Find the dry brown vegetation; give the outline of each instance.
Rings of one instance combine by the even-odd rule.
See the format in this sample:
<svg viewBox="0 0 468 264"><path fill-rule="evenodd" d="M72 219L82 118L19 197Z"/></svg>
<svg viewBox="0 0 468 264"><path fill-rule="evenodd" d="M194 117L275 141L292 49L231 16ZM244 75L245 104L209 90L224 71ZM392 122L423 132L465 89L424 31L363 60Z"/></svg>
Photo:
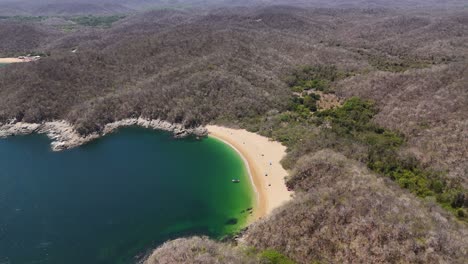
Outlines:
<svg viewBox="0 0 468 264"><path fill-rule="evenodd" d="M221 264L226 264L243 263L247 264L252 263L258 263L255 258L249 256L242 250L229 245L213 241L207 238L194 237L190 238L184 238L178 239L165 243L150 255L143 264L155 264L178 263Z"/></svg>
<svg viewBox="0 0 468 264"><path fill-rule="evenodd" d="M293 202L277 210L268 220L259 222L250 227L245 238L248 244L260 248L274 248L280 250L299 263L309 263L316 261L327 263L464 263L468 256L466 239L467 231L464 226L451 221L451 216L432 204L419 201L387 180L376 176L361 165L346 158L342 155L329 150L323 150L300 159L288 184L300 192Z"/></svg>
<svg viewBox="0 0 468 264"><path fill-rule="evenodd" d="M273 263L262 258L263 250L275 249L301 264L319 260L328 263L465 263L467 258L466 225L438 205L432 195L414 195L402 189L389 179L367 169L365 165L376 165L372 155L374 140L393 143L391 159L422 171L437 172L435 182L447 176L452 180L443 187L450 192L453 185L458 188L449 199L456 201L452 209L463 214L468 206L468 166L468 62L468 11L461 9L412 9L408 11L378 8L386 1L368 1L375 3L376 8L317 9L277 6L186 11L176 10L159 10L131 16L116 22L108 29L88 28L65 34L54 31L50 20L0 24L0 31L8 40L0 44L0 54L31 51L50 52L50 56L33 63L0 67L0 122L11 120L37 122L58 119L67 119L83 134L100 131L106 123L129 117L157 118L190 126L202 125L211 122L244 127L283 142L290 148L284 164L295 171L288 184L297 191L297 198L267 219L252 226L245 235L245 245L240 248L200 238L183 239L169 242L154 252L148 263ZM289 77L300 74L305 64L316 76L308 76L299 88L307 88L306 94L320 94L320 100L344 101L353 96L374 100L377 111L376 115L350 134L346 129L352 122L333 130L327 115L313 114L314 101L291 103L297 82ZM417 7L422 1L402 1L399 6ZM347 1L333 1L334 6L344 7ZM18 36L14 34L18 28L29 34ZM445 2L457 6L458 1Z"/></svg>
<svg viewBox="0 0 468 264"><path fill-rule="evenodd" d="M60 32L54 30L34 23L24 22L19 23L14 21L2 20L0 18L0 57L7 57L20 55L25 55L30 52L35 50L39 47L60 36Z"/></svg>
<svg viewBox="0 0 468 264"><path fill-rule="evenodd" d="M54 119L67 119L76 125L82 133L88 133L101 129L104 123L120 118L140 115L193 125L206 123L220 116L240 117L257 115L275 108L280 110L285 107L281 102L290 95L281 79L299 65L313 64L336 65L341 69L358 73L378 68L367 53L377 54L382 65L392 64L395 51L388 43L400 43L405 50L401 51L406 64L397 68L419 67L421 61L426 62L426 51L420 59L417 50L438 48L429 62L440 64L447 59L463 61L466 53L462 40L466 40L466 22L462 18L464 13L407 14L403 15L389 11L329 10L310 10L282 7L268 7L253 10L237 9L223 9L206 13L191 13L179 11L156 11L119 21L114 27L108 30L77 32L61 37L36 49L52 52L53 56L32 65L19 65L2 69L0 119L4 121L10 118L32 122ZM406 32L409 28L414 29L411 36L401 36L401 30ZM422 17L423 23L405 17ZM72 48L78 48L79 54L70 54ZM396 24L396 29L389 28L387 23ZM445 32L435 27L452 29ZM173 107L166 107L168 102ZM439 42L446 43L440 47Z"/></svg>
<svg viewBox="0 0 468 264"><path fill-rule="evenodd" d="M468 69L467 64L462 62L420 70L414 70L402 73L377 72L363 76L348 79L339 84L338 93L343 96L359 96L375 100L381 110L374 120L379 124L385 127L400 131L408 137L408 151L413 153L424 163L435 169L449 170L449 176L461 179L464 185L468 187L468 180L466 176L468 172L468 144L462 142L468 142Z"/></svg>

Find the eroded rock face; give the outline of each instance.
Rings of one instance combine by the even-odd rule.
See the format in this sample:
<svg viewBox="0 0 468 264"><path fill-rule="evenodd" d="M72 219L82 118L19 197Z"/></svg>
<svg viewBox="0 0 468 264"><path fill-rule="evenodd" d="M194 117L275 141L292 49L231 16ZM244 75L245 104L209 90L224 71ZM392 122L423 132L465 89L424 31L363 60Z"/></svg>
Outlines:
<svg viewBox="0 0 468 264"><path fill-rule="evenodd" d="M35 124L19 122L15 123L12 122L7 124L1 124L0 122L0 138L3 138L14 135L24 135L32 133L37 131L40 126L40 124Z"/></svg>
<svg viewBox="0 0 468 264"><path fill-rule="evenodd" d="M104 134L108 134L121 127L132 126L139 126L156 130L161 130L166 131L173 132L174 136L178 138L187 136L191 135L202 136L206 136L208 133L206 128L202 127L190 128L186 128L181 124L173 124L163 120L155 119L151 120L142 118L134 118L132 119L123 119L123 120L107 124L104 129Z"/></svg>
<svg viewBox="0 0 468 264"><path fill-rule="evenodd" d="M58 121L46 122L41 124L31 123L17 122L13 120L6 124L0 123L0 138L4 138L17 135L25 135L35 133L45 134L52 140L51 147L53 151L58 151L73 148L82 145L114 131L121 127L135 126L139 126L156 130L160 130L172 132L177 139L191 135L202 136L207 136L207 129L203 127L191 128L186 128L181 124L174 124L161 120L153 120L141 118L135 118L133 119L127 119L107 124L102 133L95 133L84 136L77 133L72 124L62 120Z"/></svg>
<svg viewBox="0 0 468 264"><path fill-rule="evenodd" d="M64 121L45 122L39 129L38 132L45 134L52 140L51 146L53 151L58 151L62 150L76 147L82 145L100 137L100 135L96 133L90 135L84 136L81 135L76 132L72 125Z"/></svg>

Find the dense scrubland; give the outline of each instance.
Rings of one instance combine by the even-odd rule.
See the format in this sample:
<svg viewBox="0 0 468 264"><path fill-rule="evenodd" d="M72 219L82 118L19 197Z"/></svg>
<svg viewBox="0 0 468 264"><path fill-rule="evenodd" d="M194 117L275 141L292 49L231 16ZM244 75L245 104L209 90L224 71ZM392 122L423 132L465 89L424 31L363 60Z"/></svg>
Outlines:
<svg viewBox="0 0 468 264"><path fill-rule="evenodd" d="M248 229L240 242L221 243L204 238L183 238L166 243L154 252L146 263L444 263L465 263L468 257L467 230L468 186L468 11L457 1L438 2L429 9L430 1L404 1L391 7L404 7L409 10L389 8L383 1L359 2L334 1L333 6L322 1L320 8L302 8L291 6L267 6L183 10L156 10L139 14L114 17L79 17L9 18L0 20L0 56L34 52L48 55L37 62L0 67L0 122L18 121L35 122L64 119L73 124L80 134L100 132L107 123L130 117L158 118L190 127L212 123L245 128L282 142L288 147L288 154L282 164L292 172L286 184L296 192L295 199ZM69 22L75 23L72 31L62 30Z"/></svg>
<svg viewBox="0 0 468 264"><path fill-rule="evenodd" d="M390 182L383 178L378 177L360 164L346 158L342 155L330 150L322 150L302 157L297 163L293 175L287 184L299 192L294 201L278 210L267 220L256 223L249 229L245 238L249 245L262 249L275 248L300 263L391 263L463 263L466 259L466 229L458 223L447 221L448 215L435 205L419 201Z"/></svg>

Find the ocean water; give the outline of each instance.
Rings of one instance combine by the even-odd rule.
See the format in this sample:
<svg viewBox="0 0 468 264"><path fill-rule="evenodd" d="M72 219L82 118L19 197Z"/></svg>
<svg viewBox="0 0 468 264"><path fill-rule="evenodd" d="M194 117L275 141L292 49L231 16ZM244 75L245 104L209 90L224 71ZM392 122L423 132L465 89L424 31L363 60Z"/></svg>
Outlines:
<svg viewBox="0 0 468 264"><path fill-rule="evenodd" d="M8 65L9 64L0 63L0 68Z"/></svg>
<svg viewBox="0 0 468 264"><path fill-rule="evenodd" d="M60 152L51 152L49 139L43 135L32 135L0 139L0 263L20 264L25 263L76 263L99 264L132 263L156 246L171 238L194 235L206 235L216 239L237 231L245 224L250 212L245 211L252 206L254 197L247 171L240 156L230 147L214 138L196 139L173 139L169 133L152 131L139 128L126 128L84 146ZM231 179L239 179L241 183L233 183Z"/></svg>

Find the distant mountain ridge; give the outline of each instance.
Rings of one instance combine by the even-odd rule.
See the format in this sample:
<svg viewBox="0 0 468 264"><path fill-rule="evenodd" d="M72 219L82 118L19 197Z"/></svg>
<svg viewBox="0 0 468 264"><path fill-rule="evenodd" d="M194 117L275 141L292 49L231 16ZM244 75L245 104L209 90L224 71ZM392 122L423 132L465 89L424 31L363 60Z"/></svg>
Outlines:
<svg viewBox="0 0 468 264"><path fill-rule="evenodd" d="M89 14L108 15L126 13L132 12L133 10L122 5L109 3L107 4L79 3L52 3L40 7L34 10L34 14L58 16L63 16L84 15Z"/></svg>
<svg viewBox="0 0 468 264"><path fill-rule="evenodd" d="M322 0L134 0L98 0L94 1L90 0L22 0L18 1L8 0L0 0L0 16L63 16L86 15L107 15L127 13L151 9L168 8L200 8L221 7L244 6L288 5L302 7L329 8L439 8L466 8L467 3L462 0L435 1L437 0L398 0L394 1L376 0L336 0L332 1Z"/></svg>
<svg viewBox="0 0 468 264"><path fill-rule="evenodd" d="M3 16L65 16L88 15L90 14L95 15L108 15L134 12L135 10L117 3L108 2L98 3L90 1L44 1L40 2L22 1L20 2L0 2L0 15Z"/></svg>

